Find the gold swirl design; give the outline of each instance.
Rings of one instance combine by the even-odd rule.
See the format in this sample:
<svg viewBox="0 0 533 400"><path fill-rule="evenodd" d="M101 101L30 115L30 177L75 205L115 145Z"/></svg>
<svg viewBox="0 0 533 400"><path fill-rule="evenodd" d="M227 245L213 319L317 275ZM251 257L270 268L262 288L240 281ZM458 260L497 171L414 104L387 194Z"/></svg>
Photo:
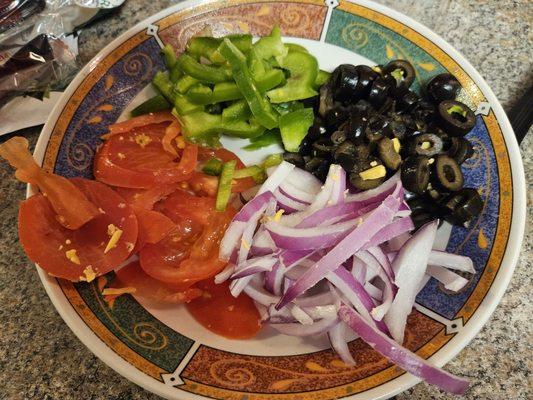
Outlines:
<svg viewBox="0 0 533 400"><path fill-rule="evenodd" d="M159 350L167 346L168 340L166 336L158 329L151 324L144 322L134 324L133 332L136 338L148 345L154 350Z"/></svg>
<svg viewBox="0 0 533 400"><path fill-rule="evenodd" d="M368 42L368 36L363 27L362 24L356 23L350 23L343 28L341 32L341 37L344 42L348 45L352 45L356 48L361 48L365 46Z"/></svg>
<svg viewBox="0 0 533 400"><path fill-rule="evenodd" d="M298 6L288 6L284 8L280 14L280 19L281 25L285 28L294 28L305 29L309 24L309 17L306 13L302 13L302 8Z"/></svg>
<svg viewBox="0 0 533 400"><path fill-rule="evenodd" d="M92 158L94 154L94 150L90 146L82 142L78 142L74 144L70 143L68 149L67 157L69 164L76 169L82 171L89 167L92 161Z"/></svg>
<svg viewBox="0 0 533 400"><path fill-rule="evenodd" d="M94 295L98 302L100 308L107 318L122 335L126 339L135 345L153 351L159 351L165 348L168 344L168 339L163 332L162 332L150 323L146 322L138 322L133 327L133 335L126 331L122 325L115 319L108 306L103 299L101 293L98 289L97 281L91 284Z"/></svg>
<svg viewBox="0 0 533 400"><path fill-rule="evenodd" d="M144 80L147 78L153 67L153 63L151 59L147 54L143 53L135 53L125 58L123 66L123 72L129 76L136 77L145 69L145 74L138 78L140 80Z"/></svg>
<svg viewBox="0 0 533 400"><path fill-rule="evenodd" d="M210 368L210 373L213 378L220 383L226 385L240 386L242 387L251 385L255 382L256 378L252 371L247 368L238 365L239 364L246 364L245 360L220 360L212 364ZM219 371L224 369L226 364L237 364L237 367L232 367L225 370L222 377L219 375Z"/></svg>

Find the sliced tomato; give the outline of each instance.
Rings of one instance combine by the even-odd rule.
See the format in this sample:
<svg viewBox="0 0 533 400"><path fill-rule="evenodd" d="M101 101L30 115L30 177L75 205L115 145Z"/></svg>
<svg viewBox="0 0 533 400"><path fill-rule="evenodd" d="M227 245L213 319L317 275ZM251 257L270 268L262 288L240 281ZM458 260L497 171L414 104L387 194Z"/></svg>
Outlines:
<svg viewBox="0 0 533 400"><path fill-rule="evenodd" d="M56 214L56 218L60 224L69 229L77 229L99 214L98 208L88 200L82 192L70 181L66 178L55 174L44 171L34 160L29 150L29 144L26 138L20 137L14 137L0 145L0 156L6 159L16 170L15 175L20 181L38 186L40 190L48 199Z"/></svg>
<svg viewBox="0 0 533 400"><path fill-rule="evenodd" d="M174 221L177 226L168 236L154 245L148 244L143 247L139 253L141 266L147 274L157 279L168 283L184 285L190 285L214 275L224 268L225 264L218 260L218 248L225 230L231 221L235 212L231 207L226 212L221 213L214 210L214 199L206 197L199 197L182 190L178 190L156 206L156 210L161 212Z"/></svg>
<svg viewBox="0 0 533 400"><path fill-rule="evenodd" d="M158 124L164 122L177 122L177 119L168 111L160 111L162 112L151 113L143 115L124 121L113 124L108 127L109 133L103 136L102 138L107 139L117 134L126 133L136 128L141 127L152 124Z"/></svg>
<svg viewBox="0 0 533 400"><path fill-rule="evenodd" d="M194 172L192 176L188 181L189 186L195 193L201 196L216 197L217 192L218 188L218 177L205 174L201 172Z"/></svg>
<svg viewBox="0 0 533 400"><path fill-rule="evenodd" d="M198 149L196 145L187 143L179 159L164 150L162 143L168 123L164 122L159 124L152 124L133 128L131 131L113 136L103 144L96 154L94 165L94 175L96 179L110 185L129 188L149 188L154 186L187 180L196 167Z"/></svg>
<svg viewBox="0 0 533 400"><path fill-rule="evenodd" d="M137 243L136 246L136 250L140 249L147 243L153 244L157 243L169 234L176 226L170 218L159 212L151 210L147 210L140 208L134 207L135 214L137 218L139 230Z"/></svg>
<svg viewBox="0 0 533 400"><path fill-rule="evenodd" d="M202 326L215 333L230 339L248 339L255 336L261 327L260 317L259 313L252 300L245 294L241 294L236 298L231 295L228 283L215 284L211 278L210 280L199 282L196 286L204 292L204 294L186 305L187 309L191 314Z"/></svg>
<svg viewBox="0 0 533 400"><path fill-rule="evenodd" d="M137 240L138 231L137 220L133 210L114 190L99 182L80 178L75 178L70 180L88 199L100 209L99 215L76 230L67 229L58 223L55 212L45 196L38 194L22 202L19 209L19 234L20 240L28 257L51 275L73 281L91 280L114 269L128 258ZM108 233L116 228L122 232L115 246L106 251L112 236Z"/></svg>
<svg viewBox="0 0 533 400"><path fill-rule="evenodd" d="M116 272L116 278L111 286L114 288L135 288L134 295L140 297L156 301L171 303L186 303L202 295L202 290L197 288L188 288L184 290L162 282L151 277L142 270L138 261L134 261Z"/></svg>
<svg viewBox="0 0 533 400"><path fill-rule="evenodd" d="M153 209L154 205L161 200L178 189L181 188L188 188L189 186L187 182L180 182L176 183L158 185L145 189L137 189L116 187L115 190L130 204L135 207L138 207L149 210Z"/></svg>

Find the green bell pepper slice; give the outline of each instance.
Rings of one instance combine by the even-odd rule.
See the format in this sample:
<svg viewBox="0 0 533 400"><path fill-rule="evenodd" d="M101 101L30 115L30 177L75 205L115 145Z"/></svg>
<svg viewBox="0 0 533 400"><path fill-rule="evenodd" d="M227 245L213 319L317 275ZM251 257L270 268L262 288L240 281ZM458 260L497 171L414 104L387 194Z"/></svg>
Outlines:
<svg viewBox="0 0 533 400"><path fill-rule="evenodd" d="M179 78L177 82L175 84L175 89L178 93L183 94L188 93L189 89L196 85L200 83L199 80L196 79L191 76L187 75L183 75L183 76Z"/></svg>
<svg viewBox="0 0 533 400"><path fill-rule="evenodd" d="M242 52L234 45L228 39L224 39L219 49L221 53L230 64L233 72L233 77L237 86L246 100L254 116L260 124L268 129L272 129L278 125L278 116L271 106L265 96L263 96L255 83L249 71L246 58Z"/></svg>
<svg viewBox="0 0 533 400"><path fill-rule="evenodd" d="M250 177L254 179L255 183L263 183L266 178L264 170L260 167L256 165L254 165L241 169L235 170L234 175L234 179L240 179Z"/></svg>
<svg viewBox="0 0 533 400"><path fill-rule="evenodd" d="M170 102L174 102L174 86L169 77L169 73L167 71L163 72L162 71L158 71L153 78L152 81L153 86Z"/></svg>
<svg viewBox="0 0 533 400"><path fill-rule="evenodd" d="M281 60L287 56L289 50L281 40L281 31L279 25L275 25L269 35L261 38L253 45L253 49L254 49L258 57L264 60L269 60L273 58L279 63L281 64Z"/></svg>
<svg viewBox="0 0 533 400"><path fill-rule="evenodd" d="M134 117L160 111L172 109L172 104L161 94L157 94L157 95L145 101L131 111L131 116Z"/></svg>
<svg viewBox="0 0 533 400"><path fill-rule="evenodd" d="M290 152L297 152L301 142L306 135L309 129L313 124L314 116L312 108L303 108L305 109L298 110L282 115L279 119L281 136L285 149Z"/></svg>
<svg viewBox="0 0 533 400"><path fill-rule="evenodd" d="M223 40L222 38L204 37L194 37L189 40L186 51L191 55L196 58L204 57L213 62L220 63L226 61L217 50ZM252 46L252 35L248 34L233 34L225 36L241 51L244 52L249 51Z"/></svg>
<svg viewBox="0 0 533 400"><path fill-rule="evenodd" d="M242 148L248 151L253 151L265 147L275 144L283 145L281 139L279 130L276 129L268 131L257 137L251 138L249 139L250 143Z"/></svg>
<svg viewBox="0 0 533 400"><path fill-rule="evenodd" d="M304 99L315 96L318 94L314 87L318 72L318 64L316 58L309 53L297 52L291 52L281 61L281 66L289 71L290 75L285 85L274 89L267 92L267 95L272 103L280 103Z"/></svg>
<svg viewBox="0 0 533 400"><path fill-rule="evenodd" d="M216 158L212 158L206 162L201 171L209 175L215 176L219 176L222 170L223 162Z"/></svg>
<svg viewBox="0 0 533 400"><path fill-rule="evenodd" d="M225 67L216 67L202 64L189 55L184 53L178 57L176 64L184 73L203 82L212 83L224 82L232 80L232 75L231 70Z"/></svg>
<svg viewBox="0 0 533 400"><path fill-rule="evenodd" d="M174 98L174 107L176 111L179 115L184 115L204 110L204 106L193 103L184 95L177 93Z"/></svg>
<svg viewBox="0 0 533 400"><path fill-rule="evenodd" d="M293 43L285 43L285 45L287 48L289 52L300 52L309 53L307 49L304 47L300 45Z"/></svg>
<svg viewBox="0 0 533 400"><path fill-rule="evenodd" d="M169 43L162 48L161 52L164 58L166 67L170 70L175 66L177 59L175 52L173 48Z"/></svg>
<svg viewBox="0 0 533 400"><path fill-rule="evenodd" d="M233 181L236 165L236 161L232 160L223 164L219 179L217 194L215 204L215 209L220 212L224 212L231 196L232 179Z"/></svg>
<svg viewBox="0 0 533 400"><path fill-rule="evenodd" d="M194 85L187 93L187 95L191 101L202 105L235 100L242 99L243 95L236 84L232 82L222 82L214 85L213 89L212 89L205 85ZM265 92L279 85L285 81L283 71L279 70L272 70L267 72L257 80L256 85L260 92Z"/></svg>
<svg viewBox="0 0 533 400"><path fill-rule="evenodd" d="M331 73L328 72L323 70L319 70L317 76L315 80L314 86L317 90L318 89L328 81L330 77Z"/></svg>
<svg viewBox="0 0 533 400"><path fill-rule="evenodd" d="M182 114L176 109L178 117L181 123L184 135L190 140L197 143L203 143L211 137L217 137L223 134L230 136L244 138L250 138L258 136L264 132L265 128L252 119L249 121L229 121L223 122L221 114L210 114L204 111L194 111L186 114Z"/></svg>
<svg viewBox="0 0 533 400"><path fill-rule="evenodd" d="M272 154L270 155L263 161L262 166L265 170L271 167L279 165L283 160L283 156L280 152L276 154Z"/></svg>
<svg viewBox="0 0 533 400"><path fill-rule="evenodd" d="M235 102L227 107L222 111L222 122L239 121L237 120L243 121L248 120L251 116L251 112L249 106L245 100L240 100Z"/></svg>

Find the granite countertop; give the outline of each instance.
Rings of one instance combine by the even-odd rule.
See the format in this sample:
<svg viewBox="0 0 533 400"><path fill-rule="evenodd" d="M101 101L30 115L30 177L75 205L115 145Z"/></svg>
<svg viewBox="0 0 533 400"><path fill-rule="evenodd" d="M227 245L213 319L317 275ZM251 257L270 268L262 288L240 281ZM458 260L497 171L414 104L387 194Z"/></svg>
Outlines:
<svg viewBox="0 0 533 400"><path fill-rule="evenodd" d="M0 399L155 399L159 397L140 388L119 375L93 355L74 335L58 315L46 294L35 269L25 256L17 242L16 221L18 203L24 196L24 185L14 180L12 172L4 163L0 163ZM382 0L378 1L408 15L433 29L459 50L485 78L507 112L532 82L533 36L531 29L533 2L526 0L424 0ZM468 376L473 383L465 399L528 399L533 397L533 390L531 381L533 334L530 321L533 310L532 291L533 231L527 223L526 233L521 256L511 283L502 301L484 328L468 346L445 367L451 372ZM128 0L119 12L84 31L80 38L81 59L86 62L115 37L137 22L174 3L169 0ZM453 399L426 384L420 384L397 397L398 400L417 399ZM527 178L533 173L533 140L531 130L521 146ZM528 217L531 222L533 193L531 179L528 183ZM39 129L33 128L24 132L33 145L38 137Z"/></svg>

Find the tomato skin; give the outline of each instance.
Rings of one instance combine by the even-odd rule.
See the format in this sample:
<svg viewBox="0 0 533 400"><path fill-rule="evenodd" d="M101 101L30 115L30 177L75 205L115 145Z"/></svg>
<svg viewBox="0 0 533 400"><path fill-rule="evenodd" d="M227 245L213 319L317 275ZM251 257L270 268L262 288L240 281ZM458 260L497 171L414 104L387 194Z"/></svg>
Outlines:
<svg viewBox="0 0 533 400"><path fill-rule="evenodd" d="M203 326L209 330L217 334L230 339L248 339L254 337L261 328L261 319L259 313L252 300L246 294L242 294L235 298L231 295L229 288L229 284L226 282L217 285L210 279L198 283L196 286L205 292L202 296L186 304L187 309L196 320Z"/></svg>
<svg viewBox="0 0 533 400"><path fill-rule="evenodd" d="M150 243L152 244L157 243L165 237L175 228L175 224L167 217L163 214L152 210L146 210L142 208L134 207L135 214L138 222L138 238L134 253L143 247L145 244Z"/></svg>
<svg viewBox="0 0 533 400"><path fill-rule="evenodd" d="M113 124L108 127L109 133L104 137L109 138L117 134L126 133L136 128L152 124L158 124L164 122L177 122L177 119L168 111L160 111L162 112L151 113L128 119L128 120L120 122Z"/></svg>
<svg viewBox="0 0 533 400"><path fill-rule="evenodd" d="M183 190L178 190L156 205L156 210L167 216L176 224L176 228L166 237L156 244L148 244L143 247L139 254L141 266L146 273L156 279L169 283L190 286L199 281L213 276L225 267L225 263L218 260L219 245L225 231L236 211L229 207L223 214L214 210L215 199L205 197L199 197Z"/></svg>
<svg viewBox="0 0 533 400"><path fill-rule="evenodd" d="M116 271L116 278L111 286L115 288L121 288L132 287L136 289L135 296L137 296L151 300L168 303L186 303L202 295L202 290L197 288L187 288L183 290L155 279L146 274L142 269L138 261L135 261Z"/></svg>
<svg viewBox="0 0 533 400"><path fill-rule="evenodd" d="M107 184L120 187L144 189L159 185L178 182L189 179L196 166L198 151L197 145L187 143L182 152L181 158L177 161L176 157L164 150L162 143L168 123L164 122L159 124L153 124L135 128L128 132L115 135L109 138L98 151L95 157L93 172L96 179Z"/></svg>
<svg viewBox="0 0 533 400"><path fill-rule="evenodd" d="M98 276L107 273L115 268L128 258L137 240L138 230L137 220L132 208L114 191L102 183L80 178L75 178L70 180L90 201L103 212L77 230L66 229L57 222L55 213L46 197L41 194L37 194L22 202L19 209L19 237L22 245L28 257L51 275L73 281L90 280L93 274L84 273L88 267ZM104 251L110 238L108 234L108 227L111 223L122 231L122 235L114 248L105 253ZM79 265L67 259L67 250L76 250L76 255L79 260Z"/></svg>

